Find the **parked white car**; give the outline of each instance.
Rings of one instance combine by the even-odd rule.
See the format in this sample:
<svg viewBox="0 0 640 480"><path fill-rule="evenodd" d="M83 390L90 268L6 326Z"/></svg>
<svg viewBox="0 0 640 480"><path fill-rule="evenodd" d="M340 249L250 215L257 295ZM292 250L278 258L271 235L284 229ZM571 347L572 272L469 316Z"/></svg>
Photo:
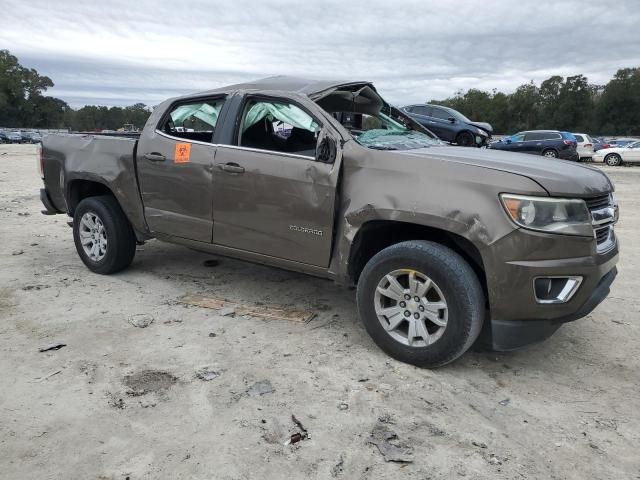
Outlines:
<svg viewBox="0 0 640 480"><path fill-rule="evenodd" d="M610 166L617 166L623 163L627 163L640 162L640 141L636 141L621 147L614 147L600 150L594 153L592 157L594 162L603 162Z"/></svg>
<svg viewBox="0 0 640 480"><path fill-rule="evenodd" d="M594 152L594 141L589 135L582 133L573 133L573 134L577 141L577 150L580 160L593 158Z"/></svg>

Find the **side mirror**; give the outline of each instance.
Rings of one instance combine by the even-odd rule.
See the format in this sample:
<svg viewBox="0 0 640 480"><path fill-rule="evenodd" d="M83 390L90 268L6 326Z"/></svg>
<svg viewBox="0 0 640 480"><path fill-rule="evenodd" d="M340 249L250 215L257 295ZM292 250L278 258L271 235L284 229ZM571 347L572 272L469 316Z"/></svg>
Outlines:
<svg viewBox="0 0 640 480"><path fill-rule="evenodd" d="M448 117L447 121L448 120L451 123L455 123L456 121L454 117Z"/></svg>
<svg viewBox="0 0 640 480"><path fill-rule="evenodd" d="M331 136L326 135L318 142L316 149L316 160L320 162L324 163L333 164L336 158L336 153L337 149L335 140Z"/></svg>
<svg viewBox="0 0 640 480"><path fill-rule="evenodd" d="M503 141L505 141L505 143L510 144L512 143L512 139L511 138L507 138Z"/></svg>

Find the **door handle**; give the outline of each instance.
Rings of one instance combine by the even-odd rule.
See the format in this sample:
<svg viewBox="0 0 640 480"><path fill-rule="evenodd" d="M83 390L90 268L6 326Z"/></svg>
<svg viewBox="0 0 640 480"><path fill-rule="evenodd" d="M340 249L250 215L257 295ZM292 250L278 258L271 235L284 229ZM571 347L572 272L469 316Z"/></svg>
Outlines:
<svg viewBox="0 0 640 480"><path fill-rule="evenodd" d="M167 158L163 155L158 153L148 153L143 155L145 159L155 162L165 161L166 159Z"/></svg>
<svg viewBox="0 0 640 480"><path fill-rule="evenodd" d="M218 163L218 167L222 170L229 173L233 173L240 174L245 172L245 168L241 166L236 163L230 162L231 163L219 164Z"/></svg>

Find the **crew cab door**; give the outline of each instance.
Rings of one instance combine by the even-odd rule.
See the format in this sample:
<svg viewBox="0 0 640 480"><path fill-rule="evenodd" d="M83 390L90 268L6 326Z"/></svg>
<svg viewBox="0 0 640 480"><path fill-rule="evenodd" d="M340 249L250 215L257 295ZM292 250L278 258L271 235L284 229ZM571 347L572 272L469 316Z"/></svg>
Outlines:
<svg viewBox="0 0 640 480"><path fill-rule="evenodd" d="M525 133L519 133L509 137L511 142L509 146L508 150L518 152L525 152L526 150L525 137Z"/></svg>
<svg viewBox="0 0 640 480"><path fill-rule="evenodd" d="M433 123L430 124L429 128L437 134L442 139L448 141L454 141L455 139L457 127L448 119L452 116L447 110L432 106L430 119Z"/></svg>
<svg viewBox="0 0 640 480"><path fill-rule="evenodd" d="M218 145L213 174L213 243L218 245L316 266L328 267L331 251L336 191L339 169L337 143L316 115L311 113L312 108L285 98L247 96L239 107L236 122L236 128L229 145Z"/></svg>
<svg viewBox="0 0 640 480"><path fill-rule="evenodd" d="M139 140L137 152L137 163L140 186L146 221L152 233L173 236L210 243L212 236L212 176L215 148L213 141L216 126L224 101L222 97L194 99L172 104L155 129L147 127Z"/></svg>

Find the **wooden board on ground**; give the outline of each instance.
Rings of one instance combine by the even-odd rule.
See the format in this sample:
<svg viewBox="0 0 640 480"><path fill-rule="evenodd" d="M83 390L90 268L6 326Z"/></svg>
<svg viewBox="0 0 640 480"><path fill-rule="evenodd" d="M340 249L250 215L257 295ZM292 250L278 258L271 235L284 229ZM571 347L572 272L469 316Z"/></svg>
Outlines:
<svg viewBox="0 0 640 480"><path fill-rule="evenodd" d="M247 305L229 301L220 298L188 294L177 299L178 302L210 309L219 310L230 308L234 309L235 314L255 317L268 320L281 320L306 323L314 318L315 313L276 305Z"/></svg>

